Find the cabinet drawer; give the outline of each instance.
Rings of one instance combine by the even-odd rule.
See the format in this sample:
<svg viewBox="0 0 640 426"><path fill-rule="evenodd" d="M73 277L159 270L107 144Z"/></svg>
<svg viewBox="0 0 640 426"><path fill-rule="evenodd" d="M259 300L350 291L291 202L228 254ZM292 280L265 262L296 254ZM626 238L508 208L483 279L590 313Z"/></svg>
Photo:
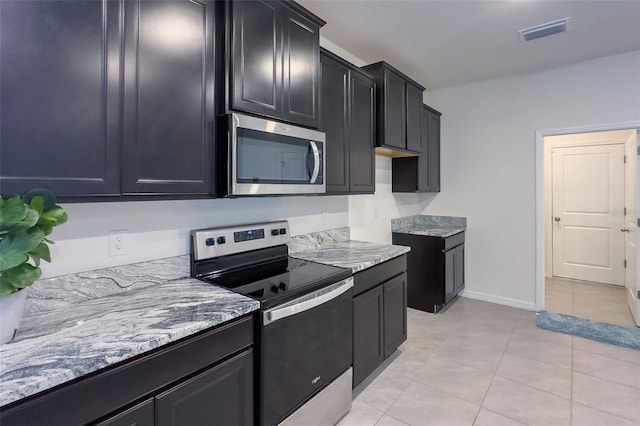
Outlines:
<svg viewBox="0 0 640 426"><path fill-rule="evenodd" d="M354 275L354 296L362 293L406 271L407 265L406 255L402 255L400 256L359 272Z"/></svg>
<svg viewBox="0 0 640 426"><path fill-rule="evenodd" d="M465 242L465 233L464 231L457 234L444 238L444 251L450 250L450 249L455 247Z"/></svg>

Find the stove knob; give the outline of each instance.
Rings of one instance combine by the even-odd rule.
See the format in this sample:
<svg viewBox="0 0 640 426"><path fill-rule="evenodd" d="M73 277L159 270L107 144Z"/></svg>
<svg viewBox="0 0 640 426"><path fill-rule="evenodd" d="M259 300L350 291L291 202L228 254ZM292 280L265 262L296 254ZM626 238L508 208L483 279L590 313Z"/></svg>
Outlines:
<svg viewBox="0 0 640 426"><path fill-rule="evenodd" d="M285 290L286 288L286 284L282 282L279 285L279 289L281 290Z"/></svg>
<svg viewBox="0 0 640 426"><path fill-rule="evenodd" d="M207 246L211 246L215 245L215 239L213 238L207 238L205 242L205 243Z"/></svg>
<svg viewBox="0 0 640 426"><path fill-rule="evenodd" d="M223 236L219 236L217 239L217 243L220 244L225 244L226 242L226 238Z"/></svg>
<svg viewBox="0 0 640 426"><path fill-rule="evenodd" d="M278 286L274 285L271 287L271 291L274 293L278 293Z"/></svg>
<svg viewBox="0 0 640 426"><path fill-rule="evenodd" d="M278 229L272 229L271 231L271 235L274 236L280 235L279 234L279 233Z"/></svg>
<svg viewBox="0 0 640 426"><path fill-rule="evenodd" d="M279 234L282 235L286 234L286 228L280 228L279 230Z"/></svg>

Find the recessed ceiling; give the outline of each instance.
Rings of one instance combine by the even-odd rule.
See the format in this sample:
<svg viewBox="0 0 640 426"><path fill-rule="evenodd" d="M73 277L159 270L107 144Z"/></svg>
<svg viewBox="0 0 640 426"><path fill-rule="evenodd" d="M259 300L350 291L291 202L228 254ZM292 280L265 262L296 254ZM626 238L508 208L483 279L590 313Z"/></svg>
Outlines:
<svg viewBox="0 0 640 426"><path fill-rule="evenodd" d="M440 0L402 1L380 0L367 1L355 0L300 0L298 2L328 22L321 32L322 36L369 63L385 60L431 90L504 76L541 70L581 61L640 49L640 0L553 0L482 0L472 1ZM517 31L566 17L572 18L569 31L527 42L521 40Z"/></svg>

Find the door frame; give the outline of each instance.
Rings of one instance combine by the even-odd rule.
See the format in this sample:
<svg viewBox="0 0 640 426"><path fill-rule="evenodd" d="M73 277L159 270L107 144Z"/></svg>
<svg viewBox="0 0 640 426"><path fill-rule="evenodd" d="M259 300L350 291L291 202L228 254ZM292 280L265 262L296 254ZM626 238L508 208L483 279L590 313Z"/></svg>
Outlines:
<svg viewBox="0 0 640 426"><path fill-rule="evenodd" d="M536 310L539 311L545 309L545 238L544 185L544 138L550 136L565 135L579 133L589 133L594 132L636 129L640 129L640 121L632 121L628 122L581 126L566 128L562 128L542 130L536 130L535 135L535 298Z"/></svg>

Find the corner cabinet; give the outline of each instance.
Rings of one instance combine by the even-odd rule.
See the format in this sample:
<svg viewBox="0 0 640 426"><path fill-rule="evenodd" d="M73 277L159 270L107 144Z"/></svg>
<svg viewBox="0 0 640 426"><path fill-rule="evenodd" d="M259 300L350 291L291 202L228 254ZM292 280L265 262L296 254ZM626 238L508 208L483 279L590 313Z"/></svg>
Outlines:
<svg viewBox="0 0 640 426"><path fill-rule="evenodd" d="M422 113L422 145L423 149L420 155L415 157L397 158L392 158L392 192L440 192L440 121L441 113L423 104Z"/></svg>
<svg viewBox="0 0 640 426"><path fill-rule="evenodd" d="M412 156L422 151L422 107L424 87L385 62L380 62L362 67L373 76L378 87L376 98L377 116L377 152L383 155L394 156Z"/></svg>
<svg viewBox="0 0 640 426"><path fill-rule="evenodd" d="M104 426L155 426L214 425L254 426L254 377L253 370L255 363L253 347L254 316L247 316L154 350L54 388L4 406L0 411L0 422L3 426L22 425L56 425L93 424Z"/></svg>
<svg viewBox="0 0 640 426"><path fill-rule="evenodd" d="M407 276L405 272L407 268L406 254L398 257L355 274L354 279L353 372L353 388L357 386L402 344L407 338Z"/></svg>
<svg viewBox="0 0 640 426"><path fill-rule="evenodd" d="M27 1L0 1L0 90L2 97L0 108L0 169L3 194L23 193L35 187L48 188L64 201L118 199L123 195L212 196L214 188L213 129L216 114L214 109L215 2L211 0L137 1Z"/></svg>
<svg viewBox="0 0 640 426"><path fill-rule="evenodd" d="M325 132L327 141L326 162L326 176L327 194L372 194L375 189L375 96L376 86L372 78L354 66L322 48L321 53L321 63L322 77L320 130Z"/></svg>
<svg viewBox="0 0 640 426"><path fill-rule="evenodd" d="M427 236L393 232L392 237L393 244L410 246L411 250L407 256L407 302L409 307L428 312L435 313L439 312L459 294L465 288L465 270L464 266L465 250L465 231L446 237Z"/></svg>
<svg viewBox="0 0 640 426"><path fill-rule="evenodd" d="M294 2L286 1L252 0L250 1L226 1L228 36L230 43L227 47L228 97L227 109L247 112L317 129L319 123L320 60L319 30L326 23Z"/></svg>

